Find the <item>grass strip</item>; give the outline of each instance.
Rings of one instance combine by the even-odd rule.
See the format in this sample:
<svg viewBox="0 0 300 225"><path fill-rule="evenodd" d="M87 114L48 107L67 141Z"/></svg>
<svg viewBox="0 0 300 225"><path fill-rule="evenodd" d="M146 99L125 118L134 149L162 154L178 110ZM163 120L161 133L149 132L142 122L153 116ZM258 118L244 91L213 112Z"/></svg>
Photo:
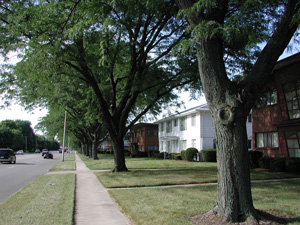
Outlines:
<svg viewBox="0 0 300 225"><path fill-rule="evenodd" d="M161 169L159 168L169 169L197 167L199 166L199 162L190 162L179 160L167 160L151 158L136 158L126 157L126 164L127 168L131 170L138 169ZM98 160L94 160L81 154L78 154L85 163L89 169L94 170L112 170L114 167L114 162L113 155L109 154L98 154ZM214 164L216 163L211 163Z"/></svg>
<svg viewBox="0 0 300 225"><path fill-rule="evenodd" d="M64 225L73 224L74 201L75 191L75 174L64 174L62 175L58 175L40 176L28 185L2 203L0 206L0 224L20 225L18 224L27 225L37 224L50 225Z"/></svg>
<svg viewBox="0 0 300 225"><path fill-rule="evenodd" d="M215 205L217 197L217 186L198 186L198 187L163 188L135 189L110 190L109 192L119 204L124 212L138 225L158 224L171 225L176 224L193 225L189 218L192 216L209 211ZM299 193L300 181L281 181L277 182L257 183L252 185L252 192L255 208L267 211L275 211L281 213L285 213L293 217L293 219L290 224L300 224L300 198Z"/></svg>
<svg viewBox="0 0 300 225"><path fill-rule="evenodd" d="M60 162L51 168L49 171L75 171L76 169L75 157L75 153L74 152L70 154L64 159L64 162Z"/></svg>
<svg viewBox="0 0 300 225"><path fill-rule="evenodd" d="M170 169L148 170L135 170L128 172L119 173L105 172L95 172L95 174L102 184L107 188L135 187L156 186L166 185L187 184L193 184L206 183L217 182L217 170L216 166L209 165L205 164L200 164L199 168L190 168ZM250 172L252 180L266 180L275 179L292 178L299 177L299 174L281 173L275 173L264 171L260 171L252 170Z"/></svg>

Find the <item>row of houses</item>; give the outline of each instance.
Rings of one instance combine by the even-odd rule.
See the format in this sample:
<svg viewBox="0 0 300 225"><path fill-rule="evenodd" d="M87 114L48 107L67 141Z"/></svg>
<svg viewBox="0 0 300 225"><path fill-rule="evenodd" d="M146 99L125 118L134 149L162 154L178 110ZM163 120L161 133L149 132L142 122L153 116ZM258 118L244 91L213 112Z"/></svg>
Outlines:
<svg viewBox="0 0 300 225"><path fill-rule="evenodd" d="M266 91L257 105L249 116L246 124L248 136L248 148L257 151L262 151L264 157L300 157L300 73L300 54L296 54L278 62L273 71L273 76L266 85ZM143 123L137 124L130 130L129 147L129 151L133 153L140 151L141 152L158 151L172 153L179 153L189 147L194 147L201 151L202 149L215 148L215 143L213 123L209 110L206 104L198 106L159 120L154 123Z"/></svg>

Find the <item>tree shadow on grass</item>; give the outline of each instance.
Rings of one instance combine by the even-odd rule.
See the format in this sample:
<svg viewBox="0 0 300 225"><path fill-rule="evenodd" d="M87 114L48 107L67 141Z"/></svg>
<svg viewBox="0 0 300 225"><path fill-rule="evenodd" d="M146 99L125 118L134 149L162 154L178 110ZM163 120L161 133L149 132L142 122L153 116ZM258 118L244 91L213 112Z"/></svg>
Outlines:
<svg viewBox="0 0 300 225"><path fill-rule="evenodd" d="M258 210L257 209L260 219L264 221L268 221L272 222L276 224L286 224L296 222L300 222L300 217L294 217L294 218L286 214L274 212L269 212Z"/></svg>

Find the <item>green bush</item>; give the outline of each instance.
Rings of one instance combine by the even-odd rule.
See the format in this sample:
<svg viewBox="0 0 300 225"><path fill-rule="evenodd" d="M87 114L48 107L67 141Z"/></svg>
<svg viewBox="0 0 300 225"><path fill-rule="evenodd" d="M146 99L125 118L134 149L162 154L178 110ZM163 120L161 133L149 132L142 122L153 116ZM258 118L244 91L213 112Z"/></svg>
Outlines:
<svg viewBox="0 0 300 225"><path fill-rule="evenodd" d="M188 148L185 152L185 156L187 161L194 161L194 157L197 155L198 151L196 148Z"/></svg>
<svg viewBox="0 0 300 225"><path fill-rule="evenodd" d="M286 158L285 161L285 165L288 172L295 173L300 173L300 158Z"/></svg>
<svg viewBox="0 0 300 225"><path fill-rule="evenodd" d="M214 162L218 161L216 159L216 149L205 149L201 150L201 155L203 162Z"/></svg>
<svg viewBox="0 0 300 225"><path fill-rule="evenodd" d="M285 160L287 159L284 158L274 158L270 160L270 171L275 172L283 172L287 171L285 164Z"/></svg>
<svg viewBox="0 0 300 225"><path fill-rule="evenodd" d="M250 151L248 152L249 154L249 160L250 166L251 168L255 168L259 167L259 163L258 162L259 158L262 158L263 153L259 151Z"/></svg>
<svg viewBox="0 0 300 225"><path fill-rule="evenodd" d="M181 154L181 158L184 160L186 160L186 150L182 150L180 154Z"/></svg>
<svg viewBox="0 0 300 225"><path fill-rule="evenodd" d="M170 153L169 156L170 159L175 160L181 160L181 154L179 153Z"/></svg>
<svg viewBox="0 0 300 225"><path fill-rule="evenodd" d="M259 158L258 160L259 168L271 169L270 168L270 162L272 158L266 157L264 158Z"/></svg>

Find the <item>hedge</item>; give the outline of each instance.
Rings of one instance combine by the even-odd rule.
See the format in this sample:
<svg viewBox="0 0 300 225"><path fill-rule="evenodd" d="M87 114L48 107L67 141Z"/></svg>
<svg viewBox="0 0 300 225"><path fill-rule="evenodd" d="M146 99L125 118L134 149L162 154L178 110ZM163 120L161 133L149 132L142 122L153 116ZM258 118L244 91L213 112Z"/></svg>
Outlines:
<svg viewBox="0 0 300 225"><path fill-rule="evenodd" d="M180 154L181 154L181 158L184 160L186 160L186 150L182 150Z"/></svg>
<svg viewBox="0 0 300 225"><path fill-rule="evenodd" d="M203 161L206 162L214 162L218 161L216 159L216 149L204 149L202 150L201 151L201 156Z"/></svg>
<svg viewBox="0 0 300 225"><path fill-rule="evenodd" d="M188 148L185 152L185 156L187 161L194 161L195 156L196 156L199 151L195 148Z"/></svg>
<svg viewBox="0 0 300 225"><path fill-rule="evenodd" d="M170 159L177 160L181 160L182 158L180 153L170 153L169 156Z"/></svg>
<svg viewBox="0 0 300 225"><path fill-rule="evenodd" d="M248 152L249 154L249 160L250 166L251 168L255 168L259 167L259 159L262 158L263 153L259 151L250 151Z"/></svg>
<svg viewBox="0 0 300 225"><path fill-rule="evenodd" d="M261 168L270 169L270 162L272 159L273 158L266 157L264 158L259 158L258 163L259 163L259 167Z"/></svg>
<svg viewBox="0 0 300 225"><path fill-rule="evenodd" d="M288 172L296 173L300 173L300 158L286 158L285 163L286 168Z"/></svg>
<svg viewBox="0 0 300 225"><path fill-rule="evenodd" d="M262 168L270 169L270 171L275 172L283 172L300 173L300 158L261 158L257 161L259 162L259 167Z"/></svg>
<svg viewBox="0 0 300 225"><path fill-rule="evenodd" d="M287 159L283 158L274 158L270 160L270 171L275 172L286 172L287 170L285 164L285 160Z"/></svg>

